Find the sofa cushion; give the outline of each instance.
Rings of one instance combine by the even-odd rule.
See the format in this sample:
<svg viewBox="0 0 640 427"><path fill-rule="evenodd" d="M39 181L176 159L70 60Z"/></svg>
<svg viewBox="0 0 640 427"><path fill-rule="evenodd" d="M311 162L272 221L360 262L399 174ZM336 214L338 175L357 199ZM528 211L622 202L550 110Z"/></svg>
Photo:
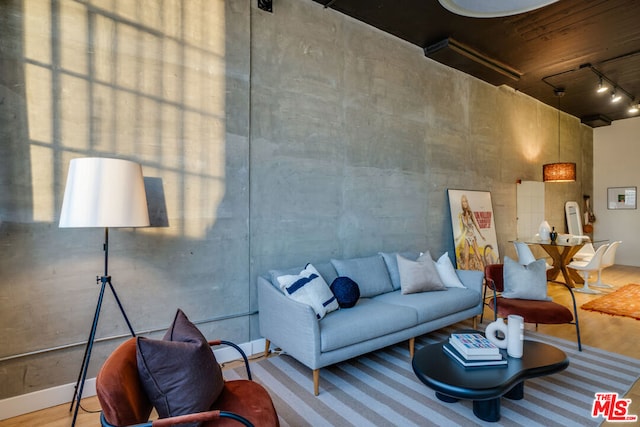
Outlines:
<svg viewBox="0 0 640 427"><path fill-rule="evenodd" d="M417 322L417 314L414 309L385 303L367 298L361 298L354 307L347 310L340 310L331 314L320 321L321 351L325 352L338 349L361 342L376 338L408 328L415 326Z"/></svg>
<svg viewBox="0 0 640 427"><path fill-rule="evenodd" d="M546 263L545 259L540 259L527 265L523 265L505 256L504 261L503 277L504 289L502 296L506 298L528 299L535 300L552 300L547 295L547 286Z"/></svg>
<svg viewBox="0 0 640 427"><path fill-rule="evenodd" d="M388 270L391 282L394 290L400 289L401 286L396 254L398 254L407 259L414 261L422 254L420 252L410 251L405 252L380 252L379 254L382 256Z"/></svg>
<svg viewBox="0 0 640 427"><path fill-rule="evenodd" d="M444 285L449 288L454 287L465 288L457 274L449 257L446 251L435 263L436 268L441 279Z"/></svg>
<svg viewBox="0 0 640 427"><path fill-rule="evenodd" d="M418 324L434 320L439 318L475 307L481 302L481 293L465 288L450 288L445 292L429 292L404 295L399 291L384 294L373 298L375 301L397 306L411 308L417 313Z"/></svg>
<svg viewBox="0 0 640 427"><path fill-rule="evenodd" d="M401 281L401 290L402 294L408 294L420 292L443 290L447 289L442 282L437 271L433 260L428 250L426 253L422 255L415 261L409 260L397 254L398 267Z"/></svg>
<svg viewBox="0 0 640 427"><path fill-rule="evenodd" d="M137 363L140 379L147 395L161 418L205 411L209 409L221 393L224 385L221 370L206 339L179 308L173 323L161 341L137 336Z"/></svg>
<svg viewBox="0 0 640 427"><path fill-rule="evenodd" d="M330 288L337 300L340 308L350 308L355 305L360 297L360 291L357 283L347 277L337 277L330 286Z"/></svg>
<svg viewBox="0 0 640 427"><path fill-rule="evenodd" d="M286 275L277 277L277 280L283 292L289 297L297 301L308 305L312 307L318 319L322 319L329 312L339 309L338 301L327 284L319 273L312 264L308 264L302 271L294 275Z"/></svg>
<svg viewBox="0 0 640 427"><path fill-rule="evenodd" d="M335 268L339 276L349 277L359 285L360 293L363 298L375 296L393 290L389 274L384 261L380 254L368 257L347 259L341 260L332 259L331 262Z"/></svg>

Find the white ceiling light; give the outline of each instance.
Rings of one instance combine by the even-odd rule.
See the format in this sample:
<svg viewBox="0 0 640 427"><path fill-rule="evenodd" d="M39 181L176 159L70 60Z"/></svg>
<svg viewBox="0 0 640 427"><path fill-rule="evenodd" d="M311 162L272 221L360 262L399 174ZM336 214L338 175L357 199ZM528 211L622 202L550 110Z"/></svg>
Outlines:
<svg viewBox="0 0 640 427"><path fill-rule="evenodd" d="M485 0L481 1L475 0L439 0L440 4L448 10L456 14L469 17L482 18L490 18L514 15L534 10L556 2L558 0L512 0L508 1L500 0Z"/></svg>

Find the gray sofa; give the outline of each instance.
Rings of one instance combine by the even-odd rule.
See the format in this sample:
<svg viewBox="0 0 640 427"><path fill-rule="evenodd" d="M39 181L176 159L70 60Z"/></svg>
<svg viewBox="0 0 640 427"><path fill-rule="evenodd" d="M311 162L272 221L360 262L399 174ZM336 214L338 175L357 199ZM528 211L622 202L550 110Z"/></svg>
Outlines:
<svg viewBox="0 0 640 427"><path fill-rule="evenodd" d="M321 368L409 339L409 349L412 357L415 337L470 318L476 319L483 309L482 300L483 272L477 271L455 270L465 288L448 288L444 291L437 291L407 294L401 293L396 262L394 266L395 253L380 253L373 256L313 264L329 286L337 276L350 277L358 283L361 296L355 306L331 312L319 320L310 306L293 300L284 294L277 281L277 277L289 274L297 274L305 267L298 267L286 270L273 270L259 277L257 283L260 333L266 340L265 355L273 344L306 366L313 370L314 394L319 394L319 373ZM417 259L417 254L403 253L408 258Z"/></svg>

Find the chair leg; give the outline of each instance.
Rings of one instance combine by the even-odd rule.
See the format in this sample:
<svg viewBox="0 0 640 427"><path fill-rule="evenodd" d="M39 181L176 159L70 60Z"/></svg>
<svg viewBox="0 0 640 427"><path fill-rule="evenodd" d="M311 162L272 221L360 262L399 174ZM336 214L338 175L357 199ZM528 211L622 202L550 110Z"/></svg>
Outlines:
<svg viewBox="0 0 640 427"><path fill-rule="evenodd" d="M412 360L414 356L415 344L415 337L413 337L409 339L409 347L410 357Z"/></svg>
<svg viewBox="0 0 640 427"><path fill-rule="evenodd" d="M477 329L478 323L478 316L474 316L472 319L472 327L474 330ZM483 305L483 309L484 311L484 307Z"/></svg>
<svg viewBox="0 0 640 427"><path fill-rule="evenodd" d="M578 292L592 294L600 294L601 292L590 288L589 285L588 278L589 280L589 274L588 270L583 272L584 280L584 284L582 288L576 288L575 291Z"/></svg>
<svg viewBox="0 0 640 427"><path fill-rule="evenodd" d="M578 347L579 351L582 351L580 332L579 324L578 309L576 301L575 296L572 290L569 286L565 284L570 294L572 302L573 308L574 322L575 322Z"/></svg>
<svg viewBox="0 0 640 427"><path fill-rule="evenodd" d="M263 356L266 357L268 357L270 350L270 340L266 339L265 340L265 347Z"/></svg>
<svg viewBox="0 0 640 427"><path fill-rule="evenodd" d="M597 280L596 282L591 284L591 286L602 288L613 288L613 286L601 282L601 275L602 269L599 269L598 272L597 276Z"/></svg>
<svg viewBox="0 0 640 427"><path fill-rule="evenodd" d="M487 289L486 284L484 287L483 285L483 290L482 305L482 309L480 319L480 323L484 322L483 321L483 318L484 310L486 303L485 304L486 299L486 295ZM474 328L475 330L475 325Z"/></svg>
<svg viewBox="0 0 640 427"><path fill-rule="evenodd" d="M314 393L315 397L319 395L319 384L320 370L318 369L314 369L313 372Z"/></svg>

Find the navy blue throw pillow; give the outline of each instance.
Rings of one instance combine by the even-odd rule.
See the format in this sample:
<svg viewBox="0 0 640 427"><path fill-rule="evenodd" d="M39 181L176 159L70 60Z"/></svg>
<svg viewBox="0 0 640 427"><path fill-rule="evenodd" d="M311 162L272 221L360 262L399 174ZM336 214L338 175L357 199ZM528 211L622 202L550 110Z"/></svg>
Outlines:
<svg viewBox="0 0 640 427"><path fill-rule="evenodd" d="M357 283L348 277L337 277L332 283L330 287L331 290L335 296L341 308L350 308L355 305L360 297L360 291Z"/></svg>

